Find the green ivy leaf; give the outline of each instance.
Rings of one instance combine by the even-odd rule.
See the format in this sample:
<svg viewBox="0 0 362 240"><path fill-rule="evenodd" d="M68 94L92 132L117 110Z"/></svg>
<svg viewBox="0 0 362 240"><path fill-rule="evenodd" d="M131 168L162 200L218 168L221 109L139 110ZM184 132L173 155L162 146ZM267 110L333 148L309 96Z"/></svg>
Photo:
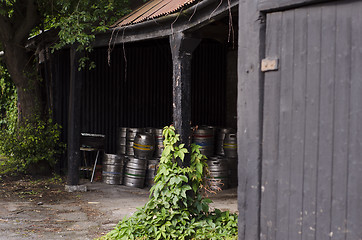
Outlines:
<svg viewBox="0 0 362 240"><path fill-rule="evenodd" d="M159 169L155 178L155 184L151 189L151 193L149 202L131 217L118 224L115 230L119 232L117 239L130 239L130 235L136 239L224 239L228 237L235 239L237 238L237 218L228 213L224 213L219 210L213 212L209 212L209 204L211 200L203 198L200 193L199 188L203 180L205 161L206 157L197 152L198 146L191 154L191 161L189 167L180 167L175 160L175 157L183 158L187 151L182 144L175 146L179 138L179 134L175 134L173 126L170 127L165 127L163 131L165 137L164 144L167 155L163 153L160 164ZM194 194L187 194L191 189Z"/></svg>

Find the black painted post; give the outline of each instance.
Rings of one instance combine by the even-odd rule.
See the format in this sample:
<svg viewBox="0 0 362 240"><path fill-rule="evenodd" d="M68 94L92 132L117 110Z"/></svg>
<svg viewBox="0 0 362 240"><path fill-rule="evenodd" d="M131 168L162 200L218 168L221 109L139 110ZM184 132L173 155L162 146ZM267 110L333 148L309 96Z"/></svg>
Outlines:
<svg viewBox="0 0 362 240"><path fill-rule="evenodd" d="M70 62L71 66L70 79L69 102L68 123L68 168L67 185L71 186L74 185L78 185L79 181L79 168L81 159L80 144L80 128L81 100L82 78L82 71L78 71L78 66L80 57L80 53L76 52L76 47L72 47L70 53Z"/></svg>
<svg viewBox="0 0 362 240"><path fill-rule="evenodd" d="M200 39L191 38L184 35L184 33L179 32L170 36L170 43L173 62L173 120L176 131L180 134L180 141L189 149L191 142L191 67L192 53L201 41ZM190 159L185 156L184 165L188 167Z"/></svg>

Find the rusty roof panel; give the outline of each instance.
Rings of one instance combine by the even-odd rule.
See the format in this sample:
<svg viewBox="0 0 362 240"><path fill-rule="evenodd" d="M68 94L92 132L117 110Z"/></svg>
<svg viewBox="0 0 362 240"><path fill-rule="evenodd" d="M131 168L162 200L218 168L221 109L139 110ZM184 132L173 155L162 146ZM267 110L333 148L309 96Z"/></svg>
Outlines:
<svg viewBox="0 0 362 240"><path fill-rule="evenodd" d="M164 1L165 0L153 0L146 3L137 9L133 11L129 14L125 16L119 20L114 24L110 27L115 27L119 26L128 25L133 23L140 19L144 19L143 18L145 14L146 13L150 11L154 8L157 8L157 5Z"/></svg>
<svg viewBox="0 0 362 240"><path fill-rule="evenodd" d="M119 27L134 24L152 19L173 13L185 6L196 2L196 0L151 0L146 3L134 11L119 20L114 24L110 27Z"/></svg>

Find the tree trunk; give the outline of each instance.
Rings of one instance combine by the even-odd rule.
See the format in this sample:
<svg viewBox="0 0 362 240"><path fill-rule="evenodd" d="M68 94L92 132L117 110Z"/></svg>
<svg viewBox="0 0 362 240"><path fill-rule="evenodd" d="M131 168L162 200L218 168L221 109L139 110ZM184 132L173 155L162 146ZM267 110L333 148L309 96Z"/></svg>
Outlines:
<svg viewBox="0 0 362 240"><path fill-rule="evenodd" d="M13 2L13 10L12 15L0 14L0 40L4 53L5 64L18 91L19 119L21 122L27 118L31 118L32 115L41 113L44 104L41 100L41 85L40 79L36 71L34 58L26 51L26 43L33 28L39 24L40 20L40 16L38 10L37 0L18 0ZM1 2L1 8L7 5Z"/></svg>
<svg viewBox="0 0 362 240"><path fill-rule="evenodd" d="M8 70L15 85L17 89L18 95L18 107L19 119L22 123L25 119L30 118L35 114L42 114L44 107L44 103L42 99L41 83L39 75L38 75L34 66L34 59L29 55L24 47L12 43L4 44L5 56L5 62Z"/></svg>

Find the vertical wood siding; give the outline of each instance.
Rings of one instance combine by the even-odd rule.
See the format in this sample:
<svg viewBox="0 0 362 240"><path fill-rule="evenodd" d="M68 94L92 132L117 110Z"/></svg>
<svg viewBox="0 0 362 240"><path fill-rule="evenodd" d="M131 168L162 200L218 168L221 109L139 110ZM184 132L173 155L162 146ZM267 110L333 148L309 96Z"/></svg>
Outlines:
<svg viewBox="0 0 362 240"><path fill-rule="evenodd" d="M333 239L358 240L362 239L362 67L362 18L360 13L362 9L362 2L354 1L332 3L267 14L266 47L266 57L279 57L279 70L265 73L262 180L261 219L261 239Z"/></svg>
<svg viewBox="0 0 362 240"><path fill-rule="evenodd" d="M64 50L62 51L58 51L51 55L50 61L51 69L51 75L53 86L53 118L62 128L60 140L66 144L68 137L68 108L69 104L70 64L70 50ZM62 155L57 163L56 170L59 172L67 167L67 154L65 151Z"/></svg>
<svg viewBox="0 0 362 240"><path fill-rule="evenodd" d="M117 129L121 127L162 127L172 123L172 59L168 40L156 40L115 46L111 53L110 64L108 64L108 48L96 48L88 57L96 63L96 68L90 71L85 71L84 80L81 95L82 102L81 119L82 132L106 134L106 153L116 153ZM204 41L194 54L193 69L192 101L193 119L193 124L223 125L225 118L225 104L226 50L220 43ZM63 134L62 138L66 143L67 137L69 94L69 76L70 72L69 51L63 50L52 55L52 75L54 79L54 119L63 126ZM66 168L67 161L64 157L60 163L60 169Z"/></svg>
<svg viewBox="0 0 362 240"><path fill-rule="evenodd" d="M192 103L192 112L191 116L192 124L197 125L208 125L225 126L226 118L226 72L226 47L215 41L204 41L195 50L193 54L192 65L192 81L191 85Z"/></svg>
<svg viewBox="0 0 362 240"><path fill-rule="evenodd" d="M167 41L153 41L147 43L135 44L120 45L115 47L112 51L109 65L108 60L107 48L96 48L90 57L96 63L96 68L90 71L85 71L85 81L83 85L82 100L82 132L100 133L106 135L107 142L106 147L106 151L112 153L116 153L117 129L120 127L162 127L172 123L172 64L170 52Z"/></svg>

